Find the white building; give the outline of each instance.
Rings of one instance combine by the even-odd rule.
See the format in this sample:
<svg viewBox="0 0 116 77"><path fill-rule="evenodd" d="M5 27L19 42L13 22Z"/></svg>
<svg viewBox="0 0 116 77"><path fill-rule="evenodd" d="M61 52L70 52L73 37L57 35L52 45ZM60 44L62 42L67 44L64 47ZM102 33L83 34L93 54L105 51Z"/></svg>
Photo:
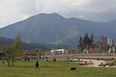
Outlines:
<svg viewBox="0 0 116 77"><path fill-rule="evenodd" d="M63 49L57 49L55 50L51 50L51 54L54 55L56 55L53 53L57 52L61 53L63 55L65 52L67 55L67 50Z"/></svg>
<svg viewBox="0 0 116 77"><path fill-rule="evenodd" d="M107 38L107 44L111 46L115 43L114 42L113 39Z"/></svg>

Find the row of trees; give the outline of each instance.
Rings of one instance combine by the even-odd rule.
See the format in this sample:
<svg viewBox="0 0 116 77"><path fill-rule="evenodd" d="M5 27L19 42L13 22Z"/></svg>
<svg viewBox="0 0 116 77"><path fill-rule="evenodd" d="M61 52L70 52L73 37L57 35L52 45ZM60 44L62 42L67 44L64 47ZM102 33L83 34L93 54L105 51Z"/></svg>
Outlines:
<svg viewBox="0 0 116 77"><path fill-rule="evenodd" d="M4 45L0 45L0 56L2 56L4 62L5 59L8 63L8 66L12 65L13 67L14 60L17 58L22 58L20 57L24 58L28 58L29 54L31 56L39 56L40 59L41 57L44 53L44 50L42 49L38 49L38 48L31 50L23 50L22 47L21 35L19 33L15 38L15 39L10 45L6 46Z"/></svg>
<svg viewBox="0 0 116 77"><path fill-rule="evenodd" d="M85 38L80 37L78 48L79 51L81 51L85 49L93 48L95 44L94 43L94 36L93 35L95 34L92 34L90 38L88 35L88 33L86 33L84 37Z"/></svg>
<svg viewBox="0 0 116 77"><path fill-rule="evenodd" d="M78 46L78 51L80 51L80 52L84 50L86 50L91 51L93 47L96 51L97 52L101 52L101 50L105 52L108 52L110 48L112 53L113 52L116 50L116 48L113 44L113 46L107 45L101 45L98 43L94 43L94 36L93 32L89 38L88 34L87 32L83 38L81 36L80 38Z"/></svg>
<svg viewBox="0 0 116 77"><path fill-rule="evenodd" d="M37 48L32 50L27 50L23 51L22 56L24 58L28 58L28 56L37 56L41 59L42 54L44 58L44 49L41 49Z"/></svg>

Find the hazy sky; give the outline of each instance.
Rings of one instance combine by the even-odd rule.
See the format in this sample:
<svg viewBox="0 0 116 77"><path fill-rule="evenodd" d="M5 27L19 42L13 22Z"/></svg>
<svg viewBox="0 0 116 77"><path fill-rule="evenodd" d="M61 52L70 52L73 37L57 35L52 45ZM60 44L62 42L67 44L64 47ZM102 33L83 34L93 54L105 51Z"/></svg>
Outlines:
<svg viewBox="0 0 116 77"><path fill-rule="evenodd" d="M54 13L54 12L59 14L65 17L74 17L87 20L98 21L109 21L115 19L116 19L116 0L0 0L0 27L3 27L8 25L25 19L31 16L41 13Z"/></svg>

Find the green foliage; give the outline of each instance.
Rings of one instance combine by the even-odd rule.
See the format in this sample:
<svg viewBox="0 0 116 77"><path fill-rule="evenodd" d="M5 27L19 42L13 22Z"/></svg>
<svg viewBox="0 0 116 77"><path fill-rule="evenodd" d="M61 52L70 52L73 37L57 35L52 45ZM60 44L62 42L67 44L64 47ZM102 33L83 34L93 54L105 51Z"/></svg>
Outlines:
<svg viewBox="0 0 116 77"><path fill-rule="evenodd" d="M38 55L41 60L41 56L44 55L44 51L45 50L41 49L36 48L37 55Z"/></svg>
<svg viewBox="0 0 116 77"><path fill-rule="evenodd" d="M53 47L51 44L49 44L49 47L48 44L42 44L42 43L40 44L40 43L33 43L33 42L22 42L22 46L24 51L25 50L28 49L31 50L31 49L35 49L35 48L42 48L42 49L46 49L46 50ZM9 39L10 38L0 37L0 43L2 47L1 49L2 49L3 52L3 48L5 50L5 47L10 45L10 44L13 43L14 41L13 39ZM48 46L48 47L47 46Z"/></svg>
<svg viewBox="0 0 116 77"><path fill-rule="evenodd" d="M63 39L59 40L52 43L56 45L61 44L65 42L69 42L65 39Z"/></svg>
<svg viewBox="0 0 116 77"><path fill-rule="evenodd" d="M12 64L13 66L14 59L19 56L20 56L20 55L22 51L22 47L20 35L19 34L15 37L15 41L8 46L7 45L6 52L6 57L8 61L8 66L10 66L10 60L12 60Z"/></svg>
<svg viewBox="0 0 116 77"><path fill-rule="evenodd" d="M94 35L93 32L90 38L90 44L93 44L94 40Z"/></svg>
<svg viewBox="0 0 116 77"><path fill-rule="evenodd" d="M0 57L5 57L5 54L6 46L0 44Z"/></svg>
<svg viewBox="0 0 116 77"><path fill-rule="evenodd" d="M90 43L90 40L88 36L88 34L87 32L83 39L83 42L82 42L85 46Z"/></svg>
<svg viewBox="0 0 116 77"><path fill-rule="evenodd" d="M83 37L80 37L79 44L80 45L81 45L83 41L82 38Z"/></svg>
<svg viewBox="0 0 116 77"><path fill-rule="evenodd" d="M78 48L79 51L83 51L85 49L89 50L91 48L95 48L96 46L97 45L93 44L94 40L93 32L90 38L89 37L87 32L82 40L82 37L80 37Z"/></svg>

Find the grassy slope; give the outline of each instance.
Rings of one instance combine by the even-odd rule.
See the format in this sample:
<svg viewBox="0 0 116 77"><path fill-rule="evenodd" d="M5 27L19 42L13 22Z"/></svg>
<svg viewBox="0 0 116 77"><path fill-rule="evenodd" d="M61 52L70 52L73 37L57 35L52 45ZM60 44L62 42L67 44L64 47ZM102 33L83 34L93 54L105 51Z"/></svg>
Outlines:
<svg viewBox="0 0 116 77"><path fill-rule="evenodd" d="M78 67L77 64L68 62L69 61L58 61L55 63L51 62L53 61L49 62L45 62L45 60L39 60L40 68L40 70L34 70L35 65L35 61L27 62L18 61L14 63L16 65L9 67L8 68L7 64L6 62L3 66L2 61L0 61L0 77L115 77L116 75L116 68L95 68L89 67L91 68L87 67ZM71 71L70 68L72 67L76 67L78 69L75 71Z"/></svg>
<svg viewBox="0 0 116 77"><path fill-rule="evenodd" d="M64 43L65 41L65 43L68 42L66 39L63 39L59 40L52 43L56 45Z"/></svg>

